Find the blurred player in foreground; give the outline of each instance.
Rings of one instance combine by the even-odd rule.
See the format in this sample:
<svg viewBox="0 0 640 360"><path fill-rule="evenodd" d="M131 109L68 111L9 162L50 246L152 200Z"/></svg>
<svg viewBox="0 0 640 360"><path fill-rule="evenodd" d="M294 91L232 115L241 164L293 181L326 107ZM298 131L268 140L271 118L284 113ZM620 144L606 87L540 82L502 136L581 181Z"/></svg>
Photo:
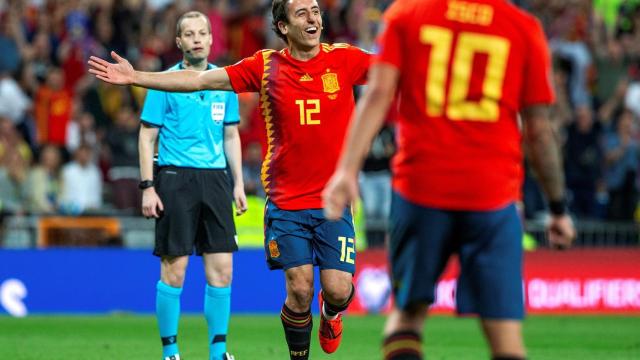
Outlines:
<svg viewBox="0 0 640 360"><path fill-rule="evenodd" d="M385 15L385 29L379 40L380 53L373 62L368 89L358 108L336 171L324 192L325 215L329 218L338 218L346 205L357 197L357 174L371 141L380 128L395 93L399 91L398 151L393 164L393 199L390 219L391 229L390 255L395 307L387 322L383 350L385 359L406 360L422 359L421 335L429 304L434 301L434 287L450 256L457 253L461 270L457 285L457 312L478 314L494 359L524 359L526 355L522 337L521 323L524 313L522 282L522 229L516 206L520 196L522 173L522 138L550 205L551 215L548 234L551 245L569 247L575 235L573 224L566 212L564 197L564 179L558 145L550 124L547 108L554 100L550 80L550 56L541 26L536 19L504 0L457 1L433 0L407 0L393 3ZM522 135L518 115L522 116Z"/></svg>

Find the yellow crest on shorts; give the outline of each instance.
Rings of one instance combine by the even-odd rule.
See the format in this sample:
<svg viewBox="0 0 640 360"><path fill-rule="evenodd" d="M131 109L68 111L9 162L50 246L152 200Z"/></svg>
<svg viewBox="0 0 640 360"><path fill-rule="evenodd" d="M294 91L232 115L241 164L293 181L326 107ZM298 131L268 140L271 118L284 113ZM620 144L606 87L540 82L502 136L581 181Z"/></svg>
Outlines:
<svg viewBox="0 0 640 360"><path fill-rule="evenodd" d="M337 75L336 73L327 73L321 76L321 77L323 84L323 88L324 92L329 93L334 93L340 90L340 88Z"/></svg>
<svg viewBox="0 0 640 360"><path fill-rule="evenodd" d="M269 251L271 259L272 258L276 258L280 256L280 254L276 240L273 239L268 242Z"/></svg>

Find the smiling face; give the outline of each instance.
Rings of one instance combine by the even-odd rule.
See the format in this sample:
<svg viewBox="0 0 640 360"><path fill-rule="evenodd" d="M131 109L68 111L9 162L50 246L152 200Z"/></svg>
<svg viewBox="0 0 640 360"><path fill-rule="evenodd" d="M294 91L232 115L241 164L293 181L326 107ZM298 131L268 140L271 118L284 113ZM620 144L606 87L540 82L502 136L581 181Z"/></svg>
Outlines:
<svg viewBox="0 0 640 360"><path fill-rule="evenodd" d="M279 21L277 25L279 31L285 36L292 51L302 51L306 52L313 51L319 48L322 25L321 11L316 0L288 0L286 3L287 21Z"/></svg>
<svg viewBox="0 0 640 360"><path fill-rule="evenodd" d="M183 52L183 56L188 63L193 64L197 64L207 60L212 43L212 38L209 23L206 17L197 12L195 16L183 16L178 23L178 31L176 41L178 48Z"/></svg>

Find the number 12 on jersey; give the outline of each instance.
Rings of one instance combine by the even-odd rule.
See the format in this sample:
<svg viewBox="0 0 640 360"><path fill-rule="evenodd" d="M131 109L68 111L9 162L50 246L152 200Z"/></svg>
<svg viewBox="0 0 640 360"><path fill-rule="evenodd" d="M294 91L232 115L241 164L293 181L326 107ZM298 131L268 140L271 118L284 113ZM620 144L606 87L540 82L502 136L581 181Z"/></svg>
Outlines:
<svg viewBox="0 0 640 360"><path fill-rule="evenodd" d="M501 98L510 46L509 40L503 37L493 35L470 32L462 32L458 34L456 45L452 52L454 40L454 34L452 30L442 27L430 25L423 25L420 30L420 41L424 44L431 45L431 52L427 70L426 93L426 112L428 116L438 117L443 115L452 120L494 122L499 118L499 102ZM477 101L468 100L473 69L474 56L479 53L486 54L487 58L486 69L481 88L481 98ZM447 77L450 77L448 92L446 91ZM451 70L447 69L452 58Z"/></svg>

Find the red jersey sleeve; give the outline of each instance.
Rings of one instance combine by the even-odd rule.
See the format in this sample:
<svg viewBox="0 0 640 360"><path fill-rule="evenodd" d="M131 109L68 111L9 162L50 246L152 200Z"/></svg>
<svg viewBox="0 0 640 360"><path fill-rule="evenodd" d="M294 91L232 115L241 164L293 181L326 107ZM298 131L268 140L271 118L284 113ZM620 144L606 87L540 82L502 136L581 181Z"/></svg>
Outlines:
<svg viewBox="0 0 640 360"><path fill-rule="evenodd" d="M350 65L349 68L353 70L352 74L352 80L355 85L362 85L366 84L369 65L371 61L371 54L367 52L360 48L353 46L348 46L349 61Z"/></svg>
<svg viewBox="0 0 640 360"><path fill-rule="evenodd" d="M402 38L398 19L401 8L396 1L389 8L385 13L383 18L384 28L377 40L378 49L378 53L371 62L376 63L386 63L394 66L400 70L402 62L401 40Z"/></svg>
<svg viewBox="0 0 640 360"><path fill-rule="evenodd" d="M525 57L524 78L522 96L520 103L521 109L531 105L542 104L550 104L555 101L555 97L551 83L552 75L551 57L545 36L540 22L531 16L529 28L532 30L525 33L529 36L529 54Z"/></svg>
<svg viewBox="0 0 640 360"><path fill-rule="evenodd" d="M231 83L232 87L236 93L249 92L256 92L260 91L262 74L264 69L263 62L263 49L251 56L243 59L235 64L225 67Z"/></svg>

